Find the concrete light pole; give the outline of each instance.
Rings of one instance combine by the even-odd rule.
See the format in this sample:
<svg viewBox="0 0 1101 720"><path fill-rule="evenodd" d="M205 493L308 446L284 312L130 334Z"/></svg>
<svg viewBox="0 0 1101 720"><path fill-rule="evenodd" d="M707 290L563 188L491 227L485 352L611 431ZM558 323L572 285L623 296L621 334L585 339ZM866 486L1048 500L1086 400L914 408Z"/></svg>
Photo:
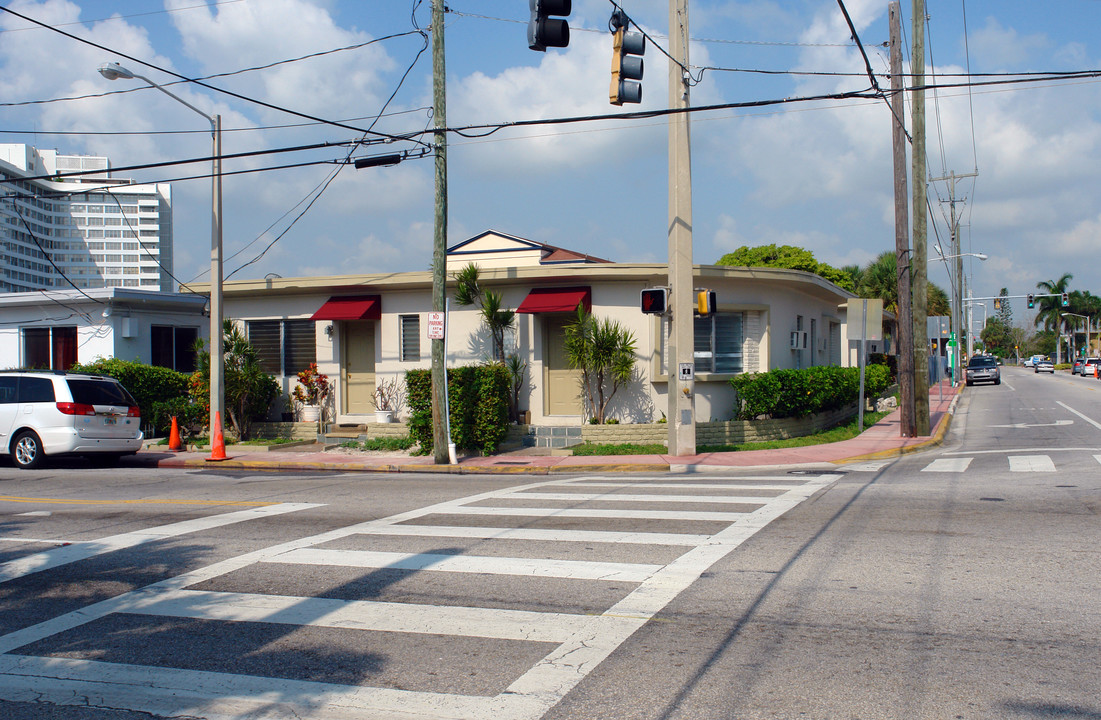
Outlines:
<svg viewBox="0 0 1101 720"><path fill-rule="evenodd" d="M140 79L210 121L212 136L212 214L211 239L210 359L210 414L209 419L212 444L216 433L220 434L221 428L217 427L224 410L225 386L224 382L223 295L222 220L221 115L209 115L150 79L129 70L117 63L108 63L99 67L98 72L108 80L125 79Z"/></svg>

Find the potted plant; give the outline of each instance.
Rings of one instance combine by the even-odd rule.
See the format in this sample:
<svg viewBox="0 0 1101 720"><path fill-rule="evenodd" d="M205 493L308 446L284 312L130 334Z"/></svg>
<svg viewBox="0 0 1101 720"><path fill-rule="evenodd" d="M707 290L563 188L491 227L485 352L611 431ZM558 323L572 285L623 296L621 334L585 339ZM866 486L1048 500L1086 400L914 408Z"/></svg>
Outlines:
<svg viewBox="0 0 1101 720"><path fill-rule="evenodd" d="M327 376L319 372L316 362L310 364L307 368L297 374L298 382L293 392L294 400L301 406L300 417L303 422L321 422L321 407L330 393L330 386Z"/></svg>
<svg viewBox="0 0 1101 720"><path fill-rule="evenodd" d="M376 384L374 399L376 422L383 423L392 422L394 414L400 411L405 401L405 390L404 383L397 378L393 378L386 380L379 380Z"/></svg>

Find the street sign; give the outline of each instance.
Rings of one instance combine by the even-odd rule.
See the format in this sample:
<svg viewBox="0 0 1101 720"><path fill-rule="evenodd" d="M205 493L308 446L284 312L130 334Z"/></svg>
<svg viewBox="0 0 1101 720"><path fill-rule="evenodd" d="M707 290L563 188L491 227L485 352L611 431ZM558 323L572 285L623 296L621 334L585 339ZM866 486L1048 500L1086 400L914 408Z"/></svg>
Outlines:
<svg viewBox="0 0 1101 720"><path fill-rule="evenodd" d="M444 339L445 331L445 312L428 312L428 321L427 332L429 340L440 340Z"/></svg>

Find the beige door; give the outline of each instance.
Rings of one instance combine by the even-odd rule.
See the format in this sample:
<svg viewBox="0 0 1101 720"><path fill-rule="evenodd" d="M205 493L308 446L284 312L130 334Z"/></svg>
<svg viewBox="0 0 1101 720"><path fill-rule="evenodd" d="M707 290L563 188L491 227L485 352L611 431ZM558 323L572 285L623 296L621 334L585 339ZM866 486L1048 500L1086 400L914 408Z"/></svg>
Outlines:
<svg viewBox="0 0 1101 720"><path fill-rule="evenodd" d="M543 317L544 333L544 393L545 415L580 415L582 411L580 392L581 371L570 368L565 348L564 327L574 320L569 316L545 316Z"/></svg>
<svg viewBox="0 0 1101 720"><path fill-rule="evenodd" d="M344 389L344 412L350 414L366 414L374 411L373 398L375 387L375 357L374 322L343 322L343 335L344 361L342 365L342 373Z"/></svg>

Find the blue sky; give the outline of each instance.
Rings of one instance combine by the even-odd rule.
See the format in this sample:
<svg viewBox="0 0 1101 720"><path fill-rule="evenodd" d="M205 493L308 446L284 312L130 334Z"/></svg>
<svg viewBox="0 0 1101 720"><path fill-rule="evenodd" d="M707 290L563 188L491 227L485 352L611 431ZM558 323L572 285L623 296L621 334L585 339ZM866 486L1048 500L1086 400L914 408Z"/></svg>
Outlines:
<svg viewBox="0 0 1101 720"><path fill-rule="evenodd" d="M95 71L100 63L116 61L161 83L173 77L120 57L118 52L189 77L206 77L358 44L430 26L430 5L412 0L4 0L2 5L114 50L100 50L0 13L0 139L73 153L107 154L116 167L207 155L209 131L204 119L140 83L108 82ZM1099 80L1091 79L938 91L927 96L929 174L979 173L957 185L963 250L988 254L990 260L967 262L976 296L1034 292L1036 283L1073 272L1072 288L1101 294L1101 180L1096 163L1101 144ZM742 245L795 244L833 265L862 264L893 246L892 178L889 110L881 100L847 100L693 114L694 261L707 264ZM624 262L664 262L667 255L667 131L663 119L616 120L499 131L485 137L449 136L449 241L453 244L490 228ZM336 166L326 164L225 178L225 272L237 278L422 270L430 263L433 226L433 163L427 156L392 167L341 171L307 213L258 260L250 264L299 213ZM655 46L647 50L643 105L616 108L606 102L611 48L608 0L574 0L570 48L539 53L526 49L527 4L521 0L450 0L447 18L448 124L453 127L662 108L667 104L667 65ZM862 61L836 2L691 1L691 63L702 76L692 90L692 105L757 101L867 89ZM431 53L415 33L263 70L210 79L209 84L284 108L364 129L385 109L374 130L398 134L424 129L431 123ZM929 67L943 74L1090 70L1101 67L1101 1L1055 0L1048 2L927 0ZM357 138L357 132L303 119L199 87L180 85L173 90L206 112L223 114L226 154ZM174 183L177 278L202 278L209 265L209 180ZM850 0L846 3L876 74L887 71L887 2ZM668 0L620 0L632 18L667 47ZM226 161L226 171L342 158L347 150L337 149ZM933 182L930 243L947 244L947 185ZM164 180L207 170L203 165L127 173L142 181ZM416 150L412 143L360 149L359 154ZM130 89L134 92L27 105L19 104ZM911 2L901 3L909 56ZM929 277L947 288L944 270L933 264Z"/></svg>

